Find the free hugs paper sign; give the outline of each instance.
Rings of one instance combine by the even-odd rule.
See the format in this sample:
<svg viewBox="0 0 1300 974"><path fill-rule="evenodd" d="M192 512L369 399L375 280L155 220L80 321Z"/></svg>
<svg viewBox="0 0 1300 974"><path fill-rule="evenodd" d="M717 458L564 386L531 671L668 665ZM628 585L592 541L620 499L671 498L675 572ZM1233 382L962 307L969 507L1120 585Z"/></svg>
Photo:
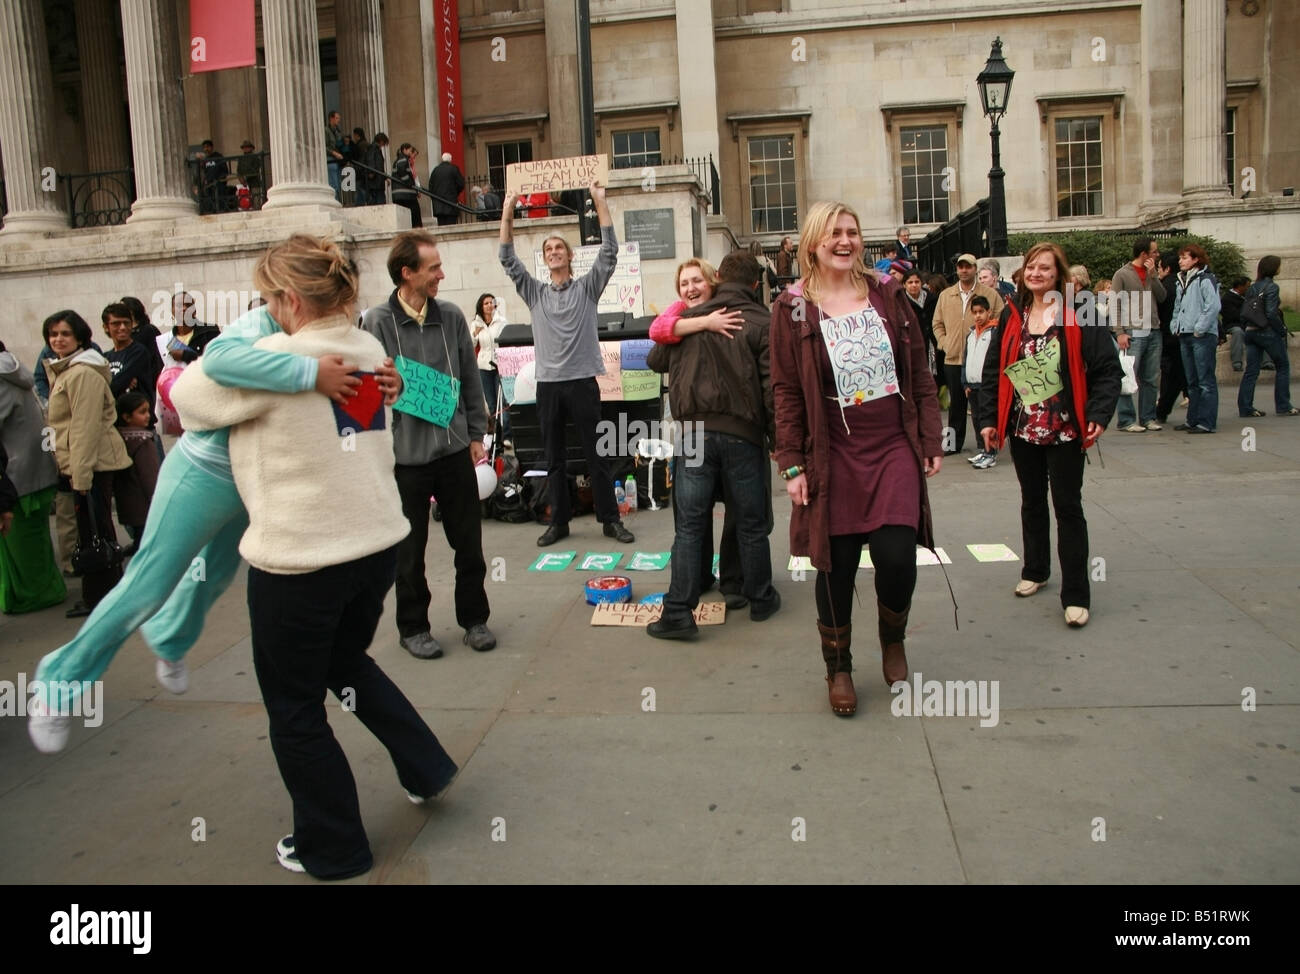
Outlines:
<svg viewBox="0 0 1300 974"><path fill-rule="evenodd" d="M460 399L460 381L420 362L400 356L395 359L395 365L403 379L403 391L393 408L444 428L449 426Z"/></svg>

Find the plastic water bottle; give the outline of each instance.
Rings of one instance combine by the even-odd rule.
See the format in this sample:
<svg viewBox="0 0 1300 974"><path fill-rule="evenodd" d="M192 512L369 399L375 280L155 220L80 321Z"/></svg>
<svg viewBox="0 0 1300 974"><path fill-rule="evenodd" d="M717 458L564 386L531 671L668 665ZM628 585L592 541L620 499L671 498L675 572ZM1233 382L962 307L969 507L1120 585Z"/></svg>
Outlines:
<svg viewBox="0 0 1300 974"><path fill-rule="evenodd" d="M638 505L637 492L637 483L634 475L630 474L626 478L624 489L627 505L626 513L630 513L636 510Z"/></svg>
<svg viewBox="0 0 1300 974"><path fill-rule="evenodd" d="M622 514L625 506L625 494L622 482L616 480L614 483L614 491L617 509Z"/></svg>

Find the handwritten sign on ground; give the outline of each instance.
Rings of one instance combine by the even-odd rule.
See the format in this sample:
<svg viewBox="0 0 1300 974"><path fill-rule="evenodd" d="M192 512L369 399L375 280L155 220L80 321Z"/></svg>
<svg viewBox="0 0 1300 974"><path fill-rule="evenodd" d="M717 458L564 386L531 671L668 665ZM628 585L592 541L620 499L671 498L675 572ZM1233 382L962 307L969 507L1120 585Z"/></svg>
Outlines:
<svg viewBox="0 0 1300 974"><path fill-rule="evenodd" d="M529 571L564 571L575 558L577 554L576 550L560 552L550 552L540 555L534 563L529 567Z"/></svg>
<svg viewBox="0 0 1300 974"><path fill-rule="evenodd" d="M951 560L942 547L936 549L937 555L926 549L917 547L916 556L916 566L926 566L942 564L952 564ZM795 556L791 555L787 565L787 571L814 571L813 567L809 558L805 556ZM867 548L864 547L860 555L859 568L874 568Z"/></svg>
<svg viewBox="0 0 1300 974"><path fill-rule="evenodd" d="M623 553L609 553L587 552L583 557L577 567L581 571L610 571L616 568L621 560Z"/></svg>
<svg viewBox="0 0 1300 974"><path fill-rule="evenodd" d="M637 551L633 555L625 567L626 571L657 571L667 568L671 557L671 552L649 553Z"/></svg>
<svg viewBox="0 0 1300 974"><path fill-rule="evenodd" d="M1043 349L1032 356L1014 362L1006 368L1005 373L1012 383L1024 405L1036 405L1063 391L1063 380L1061 374L1061 357L1060 342L1053 337Z"/></svg>
<svg viewBox="0 0 1300 974"><path fill-rule="evenodd" d="M555 193L566 190L588 188L593 181L597 181L602 185L608 185L609 164L607 155L601 154L507 164L507 192L516 195L539 193Z"/></svg>
<svg viewBox="0 0 1300 974"><path fill-rule="evenodd" d="M403 380L403 392L392 408L444 428L449 426L460 399L460 381L420 362L400 356L394 362Z"/></svg>
<svg viewBox="0 0 1300 974"><path fill-rule="evenodd" d="M1019 561L1018 557L1006 544L967 544L967 548L976 559L981 562L1002 562Z"/></svg>
<svg viewBox="0 0 1300 974"><path fill-rule="evenodd" d="M663 610L662 605L651 605L603 603L595 607L591 622L591 626L605 626L644 627L660 618ZM725 603L717 601L699 603L693 615L697 625L722 625L725 621Z"/></svg>

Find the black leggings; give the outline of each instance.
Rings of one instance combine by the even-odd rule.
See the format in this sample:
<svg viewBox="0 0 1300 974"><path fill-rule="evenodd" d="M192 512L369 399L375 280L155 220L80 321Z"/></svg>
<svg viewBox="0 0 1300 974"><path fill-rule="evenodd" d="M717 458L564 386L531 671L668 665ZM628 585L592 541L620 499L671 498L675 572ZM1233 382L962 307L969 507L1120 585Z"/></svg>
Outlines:
<svg viewBox="0 0 1300 974"><path fill-rule="evenodd" d="M818 572L815 592L819 621L824 625L838 628L848 625L851 621L854 586L863 545L868 543L874 571L876 595L879 601L892 611L902 613L910 607L917 577L916 560L917 537L915 527L886 524L870 533L832 536L830 540L831 572Z"/></svg>

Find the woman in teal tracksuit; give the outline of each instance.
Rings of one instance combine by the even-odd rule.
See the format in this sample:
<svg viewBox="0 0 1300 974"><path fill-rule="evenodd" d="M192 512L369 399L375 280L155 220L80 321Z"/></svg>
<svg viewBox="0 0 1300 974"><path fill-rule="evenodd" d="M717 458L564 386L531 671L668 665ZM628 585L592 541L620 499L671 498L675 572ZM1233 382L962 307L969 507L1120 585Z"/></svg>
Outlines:
<svg viewBox="0 0 1300 974"><path fill-rule="evenodd" d="M85 682L98 680L129 635L139 627L157 658L158 681L174 692L185 692L188 677L183 657L200 635L207 611L229 585L240 563L238 545L249 520L235 487L228 454L228 429L186 432L163 463L138 553L133 557L122 581L98 604L73 640L41 659L35 677L44 687L29 709L32 740L41 751L59 751L66 743L73 703ZM253 349L256 340L281 330L264 307L242 315L207 346L204 354L206 374L222 385L287 393L316 390L342 402L358 382L337 357L314 358Z"/></svg>

